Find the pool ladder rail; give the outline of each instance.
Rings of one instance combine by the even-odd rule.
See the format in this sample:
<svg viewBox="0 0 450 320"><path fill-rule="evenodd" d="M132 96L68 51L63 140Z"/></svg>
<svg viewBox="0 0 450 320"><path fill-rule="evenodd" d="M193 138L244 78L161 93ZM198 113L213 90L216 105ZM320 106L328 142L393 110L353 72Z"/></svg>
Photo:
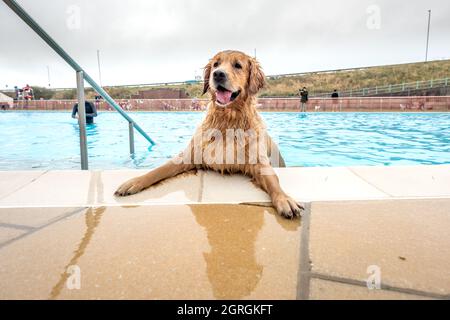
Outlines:
<svg viewBox="0 0 450 320"><path fill-rule="evenodd" d="M88 170L88 159L86 133L85 103L84 90L84 81L90 84L95 91L124 118L128 121L129 127L129 140L130 154L135 154L134 135L135 128L152 146L156 144L140 126L133 120L103 88L96 83L66 51L44 30L40 26L15 0L3 0L4 3L13 11L29 26L60 56L76 71L77 92L80 134L80 146L81 170Z"/></svg>

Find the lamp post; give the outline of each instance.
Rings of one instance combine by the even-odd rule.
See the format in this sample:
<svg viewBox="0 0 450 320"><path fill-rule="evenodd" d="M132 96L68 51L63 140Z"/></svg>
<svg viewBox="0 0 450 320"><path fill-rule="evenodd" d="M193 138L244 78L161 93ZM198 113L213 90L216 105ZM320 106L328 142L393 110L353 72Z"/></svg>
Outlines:
<svg viewBox="0 0 450 320"><path fill-rule="evenodd" d="M431 10L428 10L428 21L427 36L426 47L426 51L425 62L429 61L428 60L428 56L429 42L430 25L431 17Z"/></svg>
<svg viewBox="0 0 450 320"><path fill-rule="evenodd" d="M100 50L97 50L97 60L98 64L99 80L100 86L102 87L101 69L100 64Z"/></svg>

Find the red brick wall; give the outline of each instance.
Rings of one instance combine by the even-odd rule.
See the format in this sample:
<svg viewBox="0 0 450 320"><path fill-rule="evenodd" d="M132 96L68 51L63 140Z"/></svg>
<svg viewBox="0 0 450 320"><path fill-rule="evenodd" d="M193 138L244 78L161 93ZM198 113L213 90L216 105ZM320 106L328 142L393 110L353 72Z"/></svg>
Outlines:
<svg viewBox="0 0 450 320"><path fill-rule="evenodd" d="M450 96L440 96L436 97L424 96L418 97L388 97L340 98L335 100L328 98L311 98L307 104L307 111L316 111L321 112L336 111L351 112L358 111L362 112L367 111L373 112L420 111L439 111L441 112L450 111ZM204 99L133 99L131 100L117 100L117 102L122 104L126 110L135 111L196 111L205 110L207 105L208 101ZM14 109L25 110L71 110L76 101L72 100L37 100L33 101L20 101L14 103ZM299 99L293 98L262 98L258 100L258 109L261 111L298 111L300 104ZM101 102L98 107L99 111L108 110L113 110L106 102Z"/></svg>
<svg viewBox="0 0 450 320"><path fill-rule="evenodd" d="M184 99L189 98L185 91L183 90L166 88L162 88L160 89L156 89L142 90L138 92L138 94L132 96L133 99Z"/></svg>

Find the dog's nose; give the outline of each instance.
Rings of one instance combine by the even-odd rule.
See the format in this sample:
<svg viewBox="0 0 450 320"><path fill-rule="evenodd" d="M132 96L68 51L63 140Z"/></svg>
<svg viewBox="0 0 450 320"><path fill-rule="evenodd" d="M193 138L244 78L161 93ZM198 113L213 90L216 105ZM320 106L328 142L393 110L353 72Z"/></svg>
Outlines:
<svg viewBox="0 0 450 320"><path fill-rule="evenodd" d="M216 70L215 72L214 70L213 77L216 82L221 82L225 80L226 80L227 77L226 76L225 72L224 72L220 70Z"/></svg>

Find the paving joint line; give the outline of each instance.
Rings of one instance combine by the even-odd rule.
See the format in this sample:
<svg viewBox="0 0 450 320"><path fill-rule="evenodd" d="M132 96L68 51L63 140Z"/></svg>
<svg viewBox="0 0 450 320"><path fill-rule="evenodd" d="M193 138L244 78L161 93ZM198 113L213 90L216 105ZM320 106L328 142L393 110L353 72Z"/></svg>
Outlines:
<svg viewBox="0 0 450 320"><path fill-rule="evenodd" d="M296 300L308 300L310 292L311 266L310 256L309 251L309 237L311 213L311 209L312 203L304 204L305 209L303 214L301 218L301 227L300 246L299 263L297 279L297 291Z"/></svg>
<svg viewBox="0 0 450 320"><path fill-rule="evenodd" d="M1 197L0 196L0 200L2 200L15 193L19 191L27 186L31 184L49 172L51 170L47 170L45 171L36 177L32 179L28 182L20 186L16 189L12 191Z"/></svg>
<svg viewBox="0 0 450 320"><path fill-rule="evenodd" d="M450 299L450 295L441 294L430 292L414 289L397 287L386 284L381 283L380 290L384 290L394 292L401 293L426 297L437 299L443 299L448 300ZM315 272L311 272L310 275L311 278L350 285L362 287L367 288L367 285L365 281L329 275Z"/></svg>
<svg viewBox="0 0 450 320"><path fill-rule="evenodd" d="M363 181L379 191L391 198L392 198L394 197L395 196L383 190L374 184L364 178L360 175L354 171L352 167L347 167L348 170Z"/></svg>
<svg viewBox="0 0 450 320"><path fill-rule="evenodd" d="M201 203L203 199L204 185L204 171L202 170L197 171L200 173L200 182L199 189L198 200L197 202Z"/></svg>
<svg viewBox="0 0 450 320"><path fill-rule="evenodd" d="M71 216L83 211L89 208L90 207L81 207L83 208L78 208L65 214L63 214L41 226L34 228L23 234L17 237L10 239L6 242L0 243L0 249L2 249L7 246L16 241L24 238L35 233L36 232L42 230L47 227L53 224Z"/></svg>
<svg viewBox="0 0 450 320"><path fill-rule="evenodd" d="M24 225L18 224L4 223L0 222L0 227L16 229L21 230L31 230L35 229L35 227Z"/></svg>

